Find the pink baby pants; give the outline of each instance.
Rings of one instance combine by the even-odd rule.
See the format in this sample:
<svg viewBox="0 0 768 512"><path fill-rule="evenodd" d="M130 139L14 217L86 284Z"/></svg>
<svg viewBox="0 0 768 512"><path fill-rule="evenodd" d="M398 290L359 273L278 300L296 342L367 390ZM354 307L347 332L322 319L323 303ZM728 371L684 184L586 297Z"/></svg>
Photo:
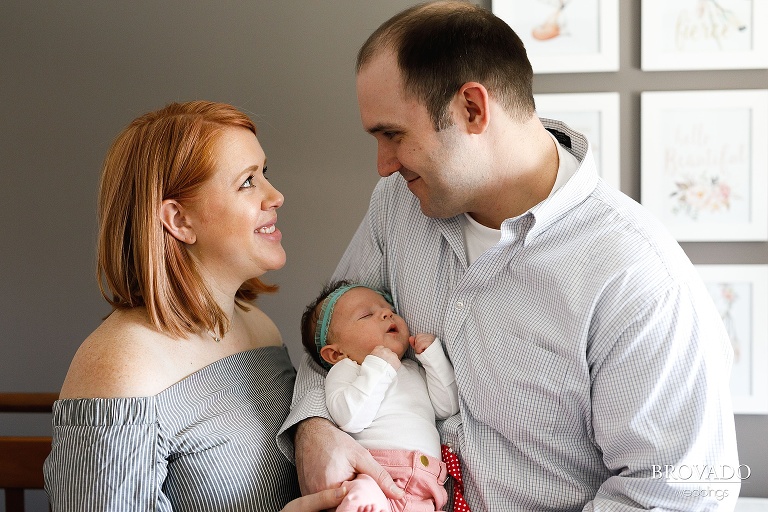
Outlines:
<svg viewBox="0 0 768 512"><path fill-rule="evenodd" d="M348 484L348 494L336 510L338 512L357 512L362 506L373 505L375 511L410 512L432 512L443 509L447 501L447 494L443 486L447 477L447 467L441 460L416 451L398 450L369 450L375 460L387 470L392 477L396 485L405 491L405 496L398 500L388 499L371 477L362 474Z"/></svg>

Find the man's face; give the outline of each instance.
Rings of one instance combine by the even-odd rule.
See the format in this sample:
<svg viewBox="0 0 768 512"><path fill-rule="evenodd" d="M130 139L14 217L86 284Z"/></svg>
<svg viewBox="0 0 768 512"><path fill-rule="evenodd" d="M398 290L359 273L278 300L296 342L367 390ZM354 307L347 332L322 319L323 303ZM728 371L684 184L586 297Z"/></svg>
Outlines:
<svg viewBox="0 0 768 512"><path fill-rule="evenodd" d="M477 152L473 150L471 136L461 130L461 118L452 102L450 114L456 123L440 132L436 130L425 106L405 93L402 86L402 78L393 53L386 51L376 56L362 68L357 78L357 91L363 128L376 138L378 146L377 166L379 174L385 177L398 171L406 181L409 189L419 200L423 214L432 217L451 217L471 210L480 195L477 191L482 180L482 166L477 165L476 157Z"/></svg>

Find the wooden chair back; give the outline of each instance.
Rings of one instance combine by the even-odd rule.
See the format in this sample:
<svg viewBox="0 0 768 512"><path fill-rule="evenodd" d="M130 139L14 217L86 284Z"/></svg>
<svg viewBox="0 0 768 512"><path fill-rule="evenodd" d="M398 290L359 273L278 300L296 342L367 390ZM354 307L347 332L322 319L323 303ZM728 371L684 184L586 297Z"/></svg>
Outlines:
<svg viewBox="0 0 768 512"><path fill-rule="evenodd" d="M44 485L43 474L43 464L51 450L51 436L0 436L0 489L4 490L5 496L5 512L24 512L24 489L43 489ZM51 413L53 402L59 397L54 393L0 393L0 413Z"/></svg>

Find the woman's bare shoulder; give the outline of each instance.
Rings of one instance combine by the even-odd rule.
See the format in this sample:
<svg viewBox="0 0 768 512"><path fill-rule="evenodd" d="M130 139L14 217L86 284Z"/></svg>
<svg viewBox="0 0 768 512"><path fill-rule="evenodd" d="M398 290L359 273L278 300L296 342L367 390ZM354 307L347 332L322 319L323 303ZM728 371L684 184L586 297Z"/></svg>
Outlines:
<svg viewBox="0 0 768 512"><path fill-rule="evenodd" d="M164 348L168 338L154 330L145 318L144 312L134 310L122 311L118 310L113 313L81 344L72 361L60 394L60 398L105 398L151 396L162 390L163 370L165 361Z"/></svg>
<svg viewBox="0 0 768 512"><path fill-rule="evenodd" d="M252 346L251 348L257 348L267 346L280 346L283 342L281 335L275 323L260 309L251 303L248 307L250 311L244 312L242 316L247 330L249 339Z"/></svg>

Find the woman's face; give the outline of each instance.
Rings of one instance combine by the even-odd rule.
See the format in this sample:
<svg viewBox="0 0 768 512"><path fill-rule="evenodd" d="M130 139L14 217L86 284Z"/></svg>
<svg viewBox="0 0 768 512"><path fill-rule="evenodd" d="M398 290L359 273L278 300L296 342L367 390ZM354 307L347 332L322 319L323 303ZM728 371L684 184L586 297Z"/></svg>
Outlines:
<svg viewBox="0 0 768 512"><path fill-rule="evenodd" d="M195 242L187 246L190 253L204 273L215 280L219 285L238 288L244 281L282 267L286 257L281 244L282 233L276 228L277 215L276 211L283 203L284 197L266 179L266 160L265 155L255 135L247 129L232 127L223 131L214 147L216 167L212 175L201 187L195 199L186 205L188 218L195 235Z"/></svg>

